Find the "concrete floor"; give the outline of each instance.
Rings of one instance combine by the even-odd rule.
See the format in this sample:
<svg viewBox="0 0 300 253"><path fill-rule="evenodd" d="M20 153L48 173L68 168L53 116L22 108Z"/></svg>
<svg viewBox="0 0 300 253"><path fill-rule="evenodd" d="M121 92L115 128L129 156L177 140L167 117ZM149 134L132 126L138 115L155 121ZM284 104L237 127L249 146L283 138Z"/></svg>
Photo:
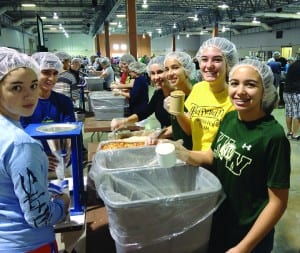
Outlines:
<svg viewBox="0 0 300 253"><path fill-rule="evenodd" d="M300 161L299 157L300 149L300 141L290 141L291 145L291 162L292 166L291 179L291 184L288 207L285 213L279 222L276 227L275 241L273 253L300 253L300 241L299 237L300 233L300 213L299 209L300 205ZM77 253L82 253L86 252L86 247L84 240L85 235L85 231L81 231L78 235L62 235L62 238L67 238L74 237L78 243L76 247ZM273 113L275 117L282 125L285 129L285 113L284 109L275 109ZM150 117L144 126L147 128L155 128L158 126L157 122L154 117ZM84 143L87 148L87 142L90 142L90 134L84 134ZM99 252L102 252L100 248L101 242L101 238L99 238L99 244L97 247L99 250ZM63 243L59 243L61 251L64 247ZM57 239L61 240L61 235L58 235ZM103 138L105 139L105 134Z"/></svg>
<svg viewBox="0 0 300 253"><path fill-rule="evenodd" d="M276 227L275 242L273 253L300 253L300 241L299 237L300 233L300 209L299 211L300 203L300 161L299 157L300 151L300 141L290 141L291 145L291 185L290 189L289 196L288 208L279 222ZM286 130L285 123L285 109L276 109L273 114L276 118L284 127Z"/></svg>

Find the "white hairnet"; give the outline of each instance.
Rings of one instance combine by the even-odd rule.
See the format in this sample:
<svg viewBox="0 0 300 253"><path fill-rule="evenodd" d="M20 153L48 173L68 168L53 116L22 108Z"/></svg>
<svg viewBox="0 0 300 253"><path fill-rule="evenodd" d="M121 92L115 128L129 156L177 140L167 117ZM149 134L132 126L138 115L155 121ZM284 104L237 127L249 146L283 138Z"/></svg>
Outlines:
<svg viewBox="0 0 300 253"><path fill-rule="evenodd" d="M127 63L129 65L131 63L136 61L136 59L130 54L125 54L123 55L122 55L120 59L120 63L123 62Z"/></svg>
<svg viewBox="0 0 300 253"><path fill-rule="evenodd" d="M204 50L209 47L214 47L219 49L222 53L223 54L227 64L229 68L228 71L238 62L238 53L236 47L232 42L225 38L219 37L213 37L203 42L198 51L197 56L198 58L202 56Z"/></svg>
<svg viewBox="0 0 300 253"><path fill-rule="evenodd" d="M231 79L231 77L234 71L238 68L242 66L249 66L256 70L259 74L261 78L264 91L264 93L262 101L262 110L268 114L271 113L274 108L277 104L278 96L276 89L273 83L274 79L274 76L272 71L270 67L266 64L258 60L250 59L246 59L236 64L232 69L229 74L229 79Z"/></svg>
<svg viewBox="0 0 300 253"><path fill-rule="evenodd" d="M104 57L100 59L99 63L102 64L106 66L110 66L111 64L110 59L106 57Z"/></svg>
<svg viewBox="0 0 300 253"><path fill-rule="evenodd" d="M276 56L280 56L281 55L279 51L274 51L276 52L273 52L272 56L275 57Z"/></svg>
<svg viewBox="0 0 300 253"><path fill-rule="evenodd" d="M62 70L62 64L60 60L55 54L48 52L37 52L32 55L32 58L39 64L40 70L53 69L54 69L60 73Z"/></svg>
<svg viewBox="0 0 300 253"><path fill-rule="evenodd" d="M129 71L132 71L138 73L136 74L141 74L146 72L146 65L144 63L138 62L134 62L130 63L128 67Z"/></svg>
<svg viewBox="0 0 300 253"><path fill-rule="evenodd" d="M77 62L80 64L81 64L81 59L76 57L74 58L72 58L71 63L71 64L75 64L73 63Z"/></svg>
<svg viewBox="0 0 300 253"><path fill-rule="evenodd" d="M196 68L194 63L190 55L184 52L171 52L166 55L164 63L165 65L166 60L170 59L174 59L180 63L190 80L194 78L196 74Z"/></svg>
<svg viewBox="0 0 300 253"><path fill-rule="evenodd" d="M150 67L155 64L159 65L163 71L164 69L164 64L165 56L157 56L153 58L152 58L147 65L147 71L150 76Z"/></svg>
<svg viewBox="0 0 300 253"><path fill-rule="evenodd" d="M63 62L65 60L69 60L70 61L71 60L71 56L68 54L64 52L56 52L55 55Z"/></svg>
<svg viewBox="0 0 300 253"><path fill-rule="evenodd" d="M13 49L8 48L4 47L0 47L0 81L2 81L5 76L10 72L18 68L29 68L33 70L36 74L38 77L40 72L37 64L32 58L25 54L19 52Z"/></svg>

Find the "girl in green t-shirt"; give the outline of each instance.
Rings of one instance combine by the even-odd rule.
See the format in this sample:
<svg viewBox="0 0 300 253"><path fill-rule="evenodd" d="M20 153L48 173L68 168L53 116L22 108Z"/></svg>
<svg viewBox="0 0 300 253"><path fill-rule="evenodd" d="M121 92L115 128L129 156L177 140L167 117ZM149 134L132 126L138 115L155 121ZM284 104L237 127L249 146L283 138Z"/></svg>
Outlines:
<svg viewBox="0 0 300 253"><path fill-rule="evenodd" d="M220 180L227 197L215 214L213 220L209 252L216 253L233 253L237 252L270 253L273 247L274 233L274 227L283 214L287 206L290 183L290 145L283 128L274 118L271 113L277 102L277 93L273 81L273 73L267 65L257 60L244 60L233 67L229 75L228 94L236 110L228 113L224 118L210 149L206 151L189 151L179 144L175 143L177 157L192 165L209 167Z"/></svg>

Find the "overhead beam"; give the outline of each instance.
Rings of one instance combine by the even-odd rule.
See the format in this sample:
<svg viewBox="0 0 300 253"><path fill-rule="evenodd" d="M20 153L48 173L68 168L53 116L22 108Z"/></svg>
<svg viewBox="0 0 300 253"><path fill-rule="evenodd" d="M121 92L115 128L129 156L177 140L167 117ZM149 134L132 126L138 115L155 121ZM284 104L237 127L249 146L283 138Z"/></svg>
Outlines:
<svg viewBox="0 0 300 253"><path fill-rule="evenodd" d="M111 17L123 2L123 0L105 0L105 3L103 4L104 8L103 10L97 12L97 16L93 25L91 28L90 32L92 36L94 36L102 30L104 25L104 22L109 20Z"/></svg>
<svg viewBox="0 0 300 253"><path fill-rule="evenodd" d="M236 25L240 26L244 26L259 27L259 26L266 30L267 31L271 31L272 29L273 28L265 23L260 22L262 23L243 22L236 22L232 23L232 22L221 21L220 24L220 25L224 25L233 26L231 25L238 26Z"/></svg>
<svg viewBox="0 0 300 253"><path fill-rule="evenodd" d="M254 16L259 17L269 17L278 18L295 19L300 19L300 15L296 14L286 13L279 13L275 12L277 13L271 12L258 12L254 14Z"/></svg>
<svg viewBox="0 0 300 253"><path fill-rule="evenodd" d="M56 20L48 19L44 21L44 25L47 24L56 23L54 24L61 23L62 23L66 21L71 22L81 22L84 20L81 18L60 18ZM32 23L36 22L36 18L23 18L13 23L14 26L19 26L24 23Z"/></svg>
<svg viewBox="0 0 300 253"><path fill-rule="evenodd" d="M24 12L29 11L38 13L43 12L53 12L53 11L55 7L37 6L39 7L19 7L5 6L0 8L0 15L1 15L8 11L20 11ZM77 7L71 6L59 6L57 10L59 12L66 12L70 11L75 12L79 12L80 10L78 6ZM81 10L83 8L90 8L89 4L85 6L80 6Z"/></svg>

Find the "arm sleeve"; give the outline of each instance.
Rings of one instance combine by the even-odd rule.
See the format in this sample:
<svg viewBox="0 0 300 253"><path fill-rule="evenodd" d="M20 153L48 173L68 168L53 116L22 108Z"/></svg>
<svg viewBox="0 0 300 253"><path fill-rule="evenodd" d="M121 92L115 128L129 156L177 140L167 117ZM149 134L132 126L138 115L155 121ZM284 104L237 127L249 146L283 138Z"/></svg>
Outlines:
<svg viewBox="0 0 300 253"><path fill-rule="evenodd" d="M145 108L149 101L148 96L148 86L145 80L146 79L141 76L140 77L135 79L133 87L130 91L130 101L129 101L132 112L133 113L137 113L142 112Z"/></svg>
<svg viewBox="0 0 300 253"><path fill-rule="evenodd" d="M10 157L10 165L9 163L10 172L15 194L18 199L20 207L24 215L26 222L33 227L38 227L51 226L59 222L64 216L64 205L63 201L56 199L55 201L51 201L49 192L48 191L48 180L47 178L48 162L46 155L44 154L40 145L36 143L26 143L24 144L20 144L15 146Z"/></svg>
<svg viewBox="0 0 300 253"><path fill-rule="evenodd" d="M146 107L145 110L141 111L137 113L139 120L140 121L145 119L155 112L155 106L157 102L157 100L156 91L155 91L149 102Z"/></svg>

